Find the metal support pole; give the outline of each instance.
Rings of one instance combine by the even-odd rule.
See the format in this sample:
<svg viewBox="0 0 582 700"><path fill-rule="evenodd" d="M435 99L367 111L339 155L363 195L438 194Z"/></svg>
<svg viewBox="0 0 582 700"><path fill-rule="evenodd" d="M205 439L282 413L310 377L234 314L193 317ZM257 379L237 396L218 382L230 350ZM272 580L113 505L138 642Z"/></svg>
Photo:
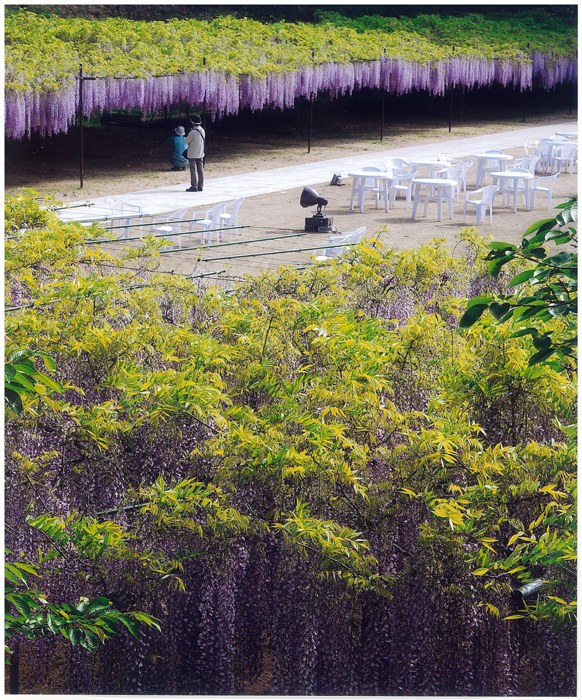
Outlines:
<svg viewBox="0 0 582 700"><path fill-rule="evenodd" d="M244 241L234 241L223 243L211 244L207 245L201 244L198 246L186 248L174 248L170 250L159 251L159 255L166 254L170 254L175 252L179 253L193 251L207 251L229 246L244 245L251 243L262 243L267 241L299 237L307 235L304 231L300 233L292 234L281 236L263 238ZM212 231L201 231L201 233L209 233ZM222 231L219 228L218 231Z"/></svg>
<svg viewBox="0 0 582 700"><path fill-rule="evenodd" d="M382 90L382 96L381 119L381 129L380 138L381 144L383 141L383 137L385 118L385 90ZM385 47L382 50L382 63L384 62L385 52Z"/></svg>
<svg viewBox="0 0 582 700"><path fill-rule="evenodd" d="M307 153L309 154L311 150L312 131L313 113L313 92L310 95L310 116L309 127L308 144L308 148ZM312 49L312 61L314 64L315 53Z"/></svg>
<svg viewBox="0 0 582 700"><path fill-rule="evenodd" d="M82 64L80 64L79 77L79 111L80 133L80 189L83 188L84 164L84 142L83 119L83 84L85 80L96 80L96 77L84 77Z"/></svg>
<svg viewBox="0 0 582 700"><path fill-rule="evenodd" d="M309 124L308 147L308 151L307 149L308 154L310 153L311 149L312 131L313 111L313 94L311 94L310 97L310 119Z"/></svg>
<svg viewBox="0 0 582 700"><path fill-rule="evenodd" d="M80 189L84 188L83 187L84 161L84 149L83 144L84 140L83 125L83 69L81 63L80 67L79 78L79 109L80 131Z"/></svg>
<svg viewBox="0 0 582 700"><path fill-rule="evenodd" d="M523 111L524 109L523 116L523 120L524 124L526 122L527 106L527 89L528 91L527 85L524 90L524 98ZM527 45L528 54L529 56L529 48L530 46L529 41Z"/></svg>
<svg viewBox="0 0 582 700"><path fill-rule="evenodd" d="M154 238L170 238L177 235L191 235L199 233L228 232L236 229L249 228L249 224L245 226L233 227L226 229L219 228L215 229L186 231L174 233L154 234L148 234ZM144 240L144 235L121 238L99 239L87 239L83 242L88 245L94 245L124 243L133 240ZM242 243L251 242L259 242L264 239L260 239L256 241L242 241Z"/></svg>
<svg viewBox="0 0 582 700"><path fill-rule="evenodd" d="M243 258L256 257L268 255L277 255L289 253L303 252L317 250L332 247L328 244L321 244L318 246L314 246L296 249L275 251L269 251L256 253L242 254L213 258L201 259L199 262L205 263L210 262L214 262L239 258ZM356 243L347 243L342 244L342 248L360 245ZM203 250L209 250L208 247Z"/></svg>
<svg viewBox="0 0 582 700"><path fill-rule="evenodd" d="M381 129L380 138L381 144L383 141L384 122L385 110L385 93L383 90L382 95L382 99L381 120Z"/></svg>
<svg viewBox="0 0 582 700"><path fill-rule="evenodd" d="M453 95L454 87L452 83L451 85L450 107L449 116L449 133L450 133L452 129L453 109ZM455 45L453 45L452 48L453 55L454 55L455 49Z"/></svg>
<svg viewBox="0 0 582 700"><path fill-rule="evenodd" d="M206 117L206 95L205 93L203 100L203 106L202 125L204 130L206 130L206 125L205 121ZM206 58L204 55L203 60L203 66L206 66Z"/></svg>

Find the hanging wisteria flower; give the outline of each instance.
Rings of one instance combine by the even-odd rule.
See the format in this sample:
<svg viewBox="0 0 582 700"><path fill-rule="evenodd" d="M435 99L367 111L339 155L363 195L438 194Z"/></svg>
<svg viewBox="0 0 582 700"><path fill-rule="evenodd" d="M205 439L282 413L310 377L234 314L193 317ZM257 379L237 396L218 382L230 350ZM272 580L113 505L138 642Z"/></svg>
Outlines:
<svg viewBox="0 0 582 700"><path fill-rule="evenodd" d="M139 109L143 114L190 105L206 111L212 119L235 114L241 109L259 110L266 106L290 108L298 97L310 98L325 90L333 97L365 88L380 88L398 96L419 89L439 96L455 85L470 89L498 83L523 90L532 87L534 80L548 90L563 82L577 82L577 57L571 47L573 39L566 36L563 51L555 51L562 34L534 32L528 25L527 36L538 47L531 52L519 46L518 33L505 26L491 34L499 37L497 46L486 42L485 26L470 27L456 47L429 34L419 34L417 28L399 31L364 31L330 25L283 24L269 29L257 22L227 18L210 22L187 20L159 23L78 20L77 26L62 18L47 20L26 11L8 15L6 22L5 130L8 137L18 139L35 131L44 136L66 131L76 120L79 98L79 66L83 63L85 75L98 79L83 81L83 110L86 117L96 112Z"/></svg>

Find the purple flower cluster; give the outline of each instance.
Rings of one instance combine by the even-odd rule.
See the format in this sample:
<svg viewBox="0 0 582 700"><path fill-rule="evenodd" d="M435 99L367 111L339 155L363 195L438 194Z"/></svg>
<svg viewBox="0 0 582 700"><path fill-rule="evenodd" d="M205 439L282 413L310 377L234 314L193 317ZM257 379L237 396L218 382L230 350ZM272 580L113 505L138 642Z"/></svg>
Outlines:
<svg viewBox="0 0 582 700"><path fill-rule="evenodd" d="M381 88L393 94L400 95L415 90L426 90L432 95L441 95L449 88L460 85L468 89L490 85L495 82L521 89L531 88L534 80L538 80L547 91L560 83L577 81L577 59L569 56L555 57L537 52L527 61L459 57L423 63L385 57L376 61L343 64L332 62L306 66L295 72L270 73L264 77L238 75L216 70L168 76L137 78L99 78L83 83L84 114L88 116L97 111L139 108L143 113L158 112L164 107L178 108L185 104L204 106L211 118L236 114L244 107L254 111L270 105L283 109L293 107L296 98L313 96L327 90L332 97L364 88ZM44 136L66 131L75 120L78 101L78 85L66 83L59 91L42 93L37 90L7 91L5 98L5 129L10 138L19 139L33 130Z"/></svg>

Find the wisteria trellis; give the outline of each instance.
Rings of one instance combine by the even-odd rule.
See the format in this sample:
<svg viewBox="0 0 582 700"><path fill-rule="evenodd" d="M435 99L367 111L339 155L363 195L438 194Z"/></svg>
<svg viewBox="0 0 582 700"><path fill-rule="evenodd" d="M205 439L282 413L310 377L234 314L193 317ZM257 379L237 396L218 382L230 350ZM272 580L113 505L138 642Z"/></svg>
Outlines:
<svg viewBox="0 0 582 700"><path fill-rule="evenodd" d="M399 95L415 90L426 90L432 95L443 95L447 89L457 86L472 89L497 83L523 90L531 88L536 80L548 91L560 83L577 81L577 58L565 56L558 57L537 52L521 60L460 57L422 63L384 56L381 60L350 63L327 62L293 71L270 73L262 77L211 70L185 74L139 78L99 77L95 80L83 82L83 110L86 117L97 111L138 108L144 113L160 111L163 107L178 108L184 105L204 105L212 120L220 116L237 114L240 109L249 108L254 111L270 105L283 109L293 107L296 98L314 96L326 90L333 97L364 88L381 88L392 94ZM37 130L42 137L66 131L75 120L78 103L78 85L72 81L59 90L52 92L7 90L5 98L5 127L8 138L19 139Z"/></svg>

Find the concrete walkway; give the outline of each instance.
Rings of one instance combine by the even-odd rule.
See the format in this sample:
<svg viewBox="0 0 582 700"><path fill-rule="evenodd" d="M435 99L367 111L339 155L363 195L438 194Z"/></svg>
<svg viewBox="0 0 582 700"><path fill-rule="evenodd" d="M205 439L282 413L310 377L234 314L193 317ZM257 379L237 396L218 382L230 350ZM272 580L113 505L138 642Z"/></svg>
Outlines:
<svg viewBox="0 0 582 700"><path fill-rule="evenodd" d="M250 197L308 185L328 184L335 173L345 176L353 169L369 166L379 166L390 157L408 157L419 153L425 156L433 156L444 153L456 158L463 158L491 149L507 149L520 147L523 142L530 143L558 132L578 132L578 125L576 121L553 125L546 125L448 141L441 140L437 142L323 161L237 175L207 179L202 193L186 193L187 183L155 189L144 190L115 196L129 203L143 207L143 215L155 215L189 207L201 208L242 197ZM76 208L63 213L63 218L79 220L88 215L107 214L111 211L104 198L95 198L93 206Z"/></svg>

